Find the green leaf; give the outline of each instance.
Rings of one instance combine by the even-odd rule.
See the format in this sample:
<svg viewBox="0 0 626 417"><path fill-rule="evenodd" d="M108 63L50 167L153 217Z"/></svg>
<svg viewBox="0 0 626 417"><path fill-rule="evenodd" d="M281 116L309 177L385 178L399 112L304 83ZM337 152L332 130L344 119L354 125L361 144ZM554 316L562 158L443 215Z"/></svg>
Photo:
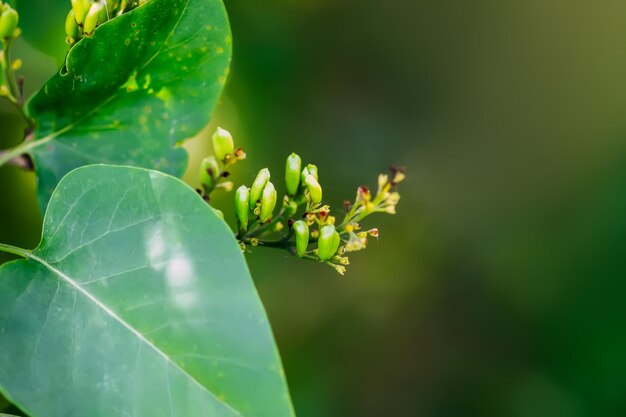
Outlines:
<svg viewBox="0 0 626 417"><path fill-rule="evenodd" d="M78 417L145 416L218 417L293 416L283 371L270 328L241 252L231 230L197 194L178 179L158 172L137 168L94 165L77 169L66 176L55 191L46 212L41 243L33 252L0 244L0 248L26 257L0 266L0 388L9 399L34 417Z"/></svg>
<svg viewBox="0 0 626 417"><path fill-rule="evenodd" d="M151 0L145 5L99 26L92 38L84 38L70 50L64 68L50 79L29 102L27 108L29 115L36 120L35 145L28 147L36 165L40 206L44 209L53 189L64 175L74 168L95 163L105 163L153 168L180 177L186 168L188 154L179 145L186 139L198 133L207 123L220 95L230 68L231 50L231 34L226 12L221 0Z"/></svg>

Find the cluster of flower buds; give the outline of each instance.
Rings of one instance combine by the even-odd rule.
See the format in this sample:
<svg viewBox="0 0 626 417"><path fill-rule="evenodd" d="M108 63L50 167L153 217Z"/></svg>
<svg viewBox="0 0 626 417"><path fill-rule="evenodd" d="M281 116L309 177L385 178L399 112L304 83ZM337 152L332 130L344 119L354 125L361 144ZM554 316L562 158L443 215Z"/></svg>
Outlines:
<svg viewBox="0 0 626 417"><path fill-rule="evenodd" d="M15 10L8 4L0 1L0 44L2 43L11 41L15 39L19 36L20 32L18 28L19 16L16 10Z"/></svg>
<svg viewBox="0 0 626 417"><path fill-rule="evenodd" d="M220 189L227 191L231 191L234 186L232 182L226 180L230 175L229 169L238 161L245 159L246 155L242 148L235 148L232 136L227 130L218 127L212 138L212 142L214 151L214 155L204 158L200 166L199 178L202 189L198 191L208 203L212 191Z"/></svg>
<svg viewBox="0 0 626 417"><path fill-rule="evenodd" d="M18 28L19 16L16 10L7 3L0 2L0 96L7 99L20 108L23 100L23 78L20 77L16 83L14 72L20 69L22 64L21 59L11 59L9 50L14 40L18 38L22 31Z"/></svg>
<svg viewBox="0 0 626 417"><path fill-rule="evenodd" d="M270 223L272 219L274 210L277 202L277 192L274 185L270 180L271 174L267 167L259 171L251 187L249 188L243 185L237 189L235 196L235 210L240 236L247 232L250 226L254 227L265 224ZM250 221L251 217L253 220L252 224Z"/></svg>
<svg viewBox="0 0 626 417"><path fill-rule="evenodd" d="M376 195L372 196L367 187L359 187L354 204L346 203L346 218L340 225L336 225L336 218L330 214L330 207L322 203L323 194L317 166L310 164L304 167L301 158L293 152L286 160L285 175L286 194L283 199L282 207L277 215L273 215L277 200L277 194L274 186L270 180L271 176L269 169L265 168L258 173L251 187L241 186L237 191L235 197L235 210L238 226L238 238L244 250L247 244L284 248L297 257L326 263L341 274L345 273L349 260L345 253L366 248L368 237L378 237L378 229L361 230L360 221L372 213L381 212L394 214L400 196L395 190L396 185L404 179L404 172L397 168L392 169L392 177L385 175L379 176L379 188ZM299 213L300 205L304 209Z"/></svg>
<svg viewBox="0 0 626 417"><path fill-rule="evenodd" d="M72 8L67 16L65 24L66 38L66 42L70 45L74 44L84 37L91 36L96 28L107 21L147 2L147 0L71 0Z"/></svg>

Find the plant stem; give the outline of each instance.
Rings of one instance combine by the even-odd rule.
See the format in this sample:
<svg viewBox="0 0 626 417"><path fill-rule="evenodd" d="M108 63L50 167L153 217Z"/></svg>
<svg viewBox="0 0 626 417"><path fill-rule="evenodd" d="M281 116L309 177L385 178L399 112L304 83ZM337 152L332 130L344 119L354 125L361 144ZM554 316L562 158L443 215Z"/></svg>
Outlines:
<svg viewBox="0 0 626 417"><path fill-rule="evenodd" d="M21 248L6 244L0 243L0 251L1 251L28 258L30 257L31 252L32 251Z"/></svg>
<svg viewBox="0 0 626 417"><path fill-rule="evenodd" d="M259 246L264 246L274 248L283 249L287 249L291 247L293 245L288 240L282 239L283 240L275 241L259 241Z"/></svg>
<svg viewBox="0 0 626 417"><path fill-rule="evenodd" d="M49 136L42 139L30 142L23 142L15 147L4 151L0 155L0 167L7 163L32 149L42 145L47 142L53 139L55 136Z"/></svg>
<svg viewBox="0 0 626 417"><path fill-rule="evenodd" d="M35 122L25 113L23 103L24 105L24 98L17 85L14 74L10 56L10 49L12 44L11 40L4 43L4 49L0 50L0 64L4 73L4 77L8 88L8 93L5 97L18 111L31 129L35 129Z"/></svg>

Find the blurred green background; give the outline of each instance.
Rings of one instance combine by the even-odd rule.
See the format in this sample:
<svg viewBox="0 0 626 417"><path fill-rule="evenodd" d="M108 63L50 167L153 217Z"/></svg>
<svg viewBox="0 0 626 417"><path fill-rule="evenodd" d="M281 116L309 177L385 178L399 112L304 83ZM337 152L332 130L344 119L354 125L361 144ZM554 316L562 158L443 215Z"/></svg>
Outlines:
<svg viewBox="0 0 626 417"><path fill-rule="evenodd" d="M345 278L321 265L298 261L278 251L258 249L248 258L281 350L298 417L573 416L626 416L626 2L545 0L508 1L386 0L289 0L243 1L225 0L232 22L235 49L232 74L223 99L207 132L219 124L231 130L249 158L236 168L235 181L251 182L256 171L266 165L278 174L291 150L319 166L324 193L337 208L361 183L372 184L389 163L407 166L409 177L400 187L399 215L374 218L367 225L381 227L381 237L364 252L356 254ZM62 27L68 0L22 0L22 16L26 41L18 46L29 91L35 91L56 68L55 60L38 53L31 45L52 47L62 59L64 49ZM42 221L35 205L33 176L5 166L1 170L0 241L35 247ZM17 142L23 127L10 108L0 106L0 131L2 148ZM189 142L193 157L187 179L193 185L199 161L209 150L206 134ZM230 196L215 200L232 221Z"/></svg>

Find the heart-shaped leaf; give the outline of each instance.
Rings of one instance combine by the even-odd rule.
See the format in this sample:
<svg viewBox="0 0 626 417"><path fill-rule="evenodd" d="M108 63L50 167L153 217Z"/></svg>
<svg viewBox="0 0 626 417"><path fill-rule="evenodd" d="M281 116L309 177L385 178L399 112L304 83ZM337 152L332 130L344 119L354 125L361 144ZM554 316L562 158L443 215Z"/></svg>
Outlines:
<svg viewBox="0 0 626 417"><path fill-rule="evenodd" d="M198 417L293 416L280 360L267 319L232 231L197 194L178 179L158 172L137 168L94 165L73 170L60 183L52 197L45 217L42 241L32 252L4 245L0 248L26 257L0 266L0 387L7 397L33 417L107 417L116 416L152 417L165 416Z"/></svg>
<svg viewBox="0 0 626 417"><path fill-rule="evenodd" d="M230 68L231 36L227 16L221 0L150 0L143 5L100 26L91 38L84 38L69 51L64 68L49 80L28 103L27 111L37 124L33 145L30 150L37 170L39 202L43 210L52 191L62 177L76 167L97 163L107 163L152 168L178 176L184 172L187 162L187 152L178 146L183 140L192 136L205 126L221 92Z"/></svg>

